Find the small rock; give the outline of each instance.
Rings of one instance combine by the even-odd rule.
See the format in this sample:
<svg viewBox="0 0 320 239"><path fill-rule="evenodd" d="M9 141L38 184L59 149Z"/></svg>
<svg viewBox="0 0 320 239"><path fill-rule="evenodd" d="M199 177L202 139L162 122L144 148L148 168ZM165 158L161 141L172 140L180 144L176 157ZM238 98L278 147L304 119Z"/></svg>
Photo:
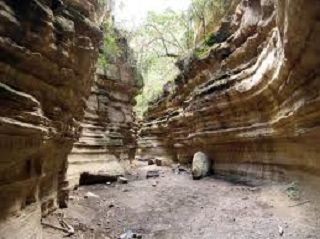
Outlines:
<svg viewBox="0 0 320 239"><path fill-rule="evenodd" d="M134 238L141 239L142 237L142 235L137 233L134 233L132 238Z"/></svg>
<svg viewBox="0 0 320 239"><path fill-rule="evenodd" d="M106 182L106 185L111 185L111 182Z"/></svg>
<svg viewBox="0 0 320 239"><path fill-rule="evenodd" d="M156 165L158 166L162 166L162 160L160 159L156 159Z"/></svg>
<svg viewBox="0 0 320 239"><path fill-rule="evenodd" d="M188 172L190 171L186 168L182 166L179 166L178 168L179 172Z"/></svg>
<svg viewBox="0 0 320 239"><path fill-rule="evenodd" d="M78 230L82 230L82 231L86 230L87 227L86 226L84 223L79 223L78 226Z"/></svg>
<svg viewBox="0 0 320 239"><path fill-rule="evenodd" d="M176 164L178 165L173 166L172 171L173 173L178 175L179 174L180 174L179 170L180 164Z"/></svg>
<svg viewBox="0 0 320 239"><path fill-rule="evenodd" d="M119 239L132 239L134 234L131 230L128 230L128 231L120 235Z"/></svg>
<svg viewBox="0 0 320 239"><path fill-rule="evenodd" d="M85 198L99 198L99 196L91 192L87 192L84 197Z"/></svg>
<svg viewBox="0 0 320 239"><path fill-rule="evenodd" d="M280 226L278 226L279 235L282 237L284 234L284 229Z"/></svg>
<svg viewBox="0 0 320 239"><path fill-rule="evenodd" d="M249 191L253 192L257 192L261 190L260 188L254 187L249 187Z"/></svg>
<svg viewBox="0 0 320 239"><path fill-rule="evenodd" d="M152 185L154 187L158 186L157 185L157 182L153 182Z"/></svg>
<svg viewBox="0 0 320 239"><path fill-rule="evenodd" d="M123 191L121 192L129 192L129 190L125 188L121 190Z"/></svg>
<svg viewBox="0 0 320 239"><path fill-rule="evenodd" d="M148 159L148 165L154 165L154 160L152 159Z"/></svg>
<svg viewBox="0 0 320 239"><path fill-rule="evenodd" d="M113 208L115 205L112 203L110 203L109 206L109 208Z"/></svg>
<svg viewBox="0 0 320 239"><path fill-rule="evenodd" d="M121 235L120 235L119 239L142 239L142 235L138 233L134 233L133 231L129 230L128 231L124 233Z"/></svg>
<svg viewBox="0 0 320 239"><path fill-rule="evenodd" d="M123 184L127 184L128 183L128 179L124 177L119 177L118 180L119 183Z"/></svg>
<svg viewBox="0 0 320 239"><path fill-rule="evenodd" d="M178 168L174 168L173 167L172 172L177 175L180 174L179 169Z"/></svg>
<svg viewBox="0 0 320 239"><path fill-rule="evenodd" d="M158 170L151 170L147 172L146 176L147 180L148 178L159 177L160 175Z"/></svg>

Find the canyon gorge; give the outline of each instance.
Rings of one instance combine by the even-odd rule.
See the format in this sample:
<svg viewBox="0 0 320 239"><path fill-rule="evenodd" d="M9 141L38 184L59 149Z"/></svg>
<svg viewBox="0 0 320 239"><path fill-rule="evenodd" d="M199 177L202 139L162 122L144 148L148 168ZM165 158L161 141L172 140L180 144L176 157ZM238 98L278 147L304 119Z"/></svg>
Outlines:
<svg viewBox="0 0 320 239"><path fill-rule="evenodd" d="M165 160L174 160L183 163L191 163L193 155L198 151L204 151L214 163L213 170L219 174L229 174L250 175L261 178L271 178L275 179L285 177L288 171L300 171L319 175L319 149L316 142L319 142L319 62L319 48L317 42L320 32L319 25L319 2L307 1L267 1L246 1L239 5L234 16L224 21L215 35L216 44L201 57L193 55L177 63L182 73L172 83L168 83L162 96L151 104L140 129L139 138L139 151L136 157L159 157Z"/></svg>
<svg viewBox="0 0 320 239"><path fill-rule="evenodd" d="M213 34L214 44L206 47L205 51L196 49L176 62L180 72L174 81L166 84L160 97L150 103L143 119L138 120L134 111L135 99L142 87L127 39L118 33L117 44L122 50L120 55L114 58L104 67L98 66L97 62L104 39L102 22L111 16L111 3L97 0L0 0L0 153L0 239L44 239L41 220L59 208L68 207L70 193L80 185L89 183L84 175L106 177L103 183L127 174L133 164L137 162L159 159L166 167L174 164L191 165L194 154L201 151L212 161L212 174L223 177L266 180L271 183L280 182L305 181L311 188L311 195L319 196L320 147L320 48L318 41L320 34L320 1L313 0L242 0L231 14L226 16ZM142 194L137 203L148 197ZM184 182L171 180L180 185Z"/></svg>

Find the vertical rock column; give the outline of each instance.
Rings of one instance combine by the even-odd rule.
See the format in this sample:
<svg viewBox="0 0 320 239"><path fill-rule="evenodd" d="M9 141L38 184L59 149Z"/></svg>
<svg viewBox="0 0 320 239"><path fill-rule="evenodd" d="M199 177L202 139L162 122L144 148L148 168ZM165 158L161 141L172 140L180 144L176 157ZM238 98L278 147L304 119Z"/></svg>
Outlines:
<svg viewBox="0 0 320 239"><path fill-rule="evenodd" d="M0 0L0 153L0 238L22 239L41 238L41 231L40 218L58 206L58 192L64 176L67 156L77 136L78 126L76 122L82 120L85 104L85 99L89 94L95 70L95 65L98 54L98 47L102 39L102 34L95 22L98 3L94 1L28 0Z"/></svg>
<svg viewBox="0 0 320 239"><path fill-rule="evenodd" d="M70 189L79 184L79 180L82 173L90 173L93 177L96 175L103 176L117 176L125 174L126 169L132 159L134 159L136 144L136 130L135 115L133 109L135 102L134 98L137 94L140 87L138 83L138 75L132 61L131 53L129 48L125 39L119 35L117 38L117 44L121 52L118 57L113 57L103 69L99 69L96 74L94 85L92 87L90 96L86 103L87 106L84 119L81 124L81 135L79 141L75 143L72 152L68 158L68 164L69 164L67 176L69 187Z"/></svg>

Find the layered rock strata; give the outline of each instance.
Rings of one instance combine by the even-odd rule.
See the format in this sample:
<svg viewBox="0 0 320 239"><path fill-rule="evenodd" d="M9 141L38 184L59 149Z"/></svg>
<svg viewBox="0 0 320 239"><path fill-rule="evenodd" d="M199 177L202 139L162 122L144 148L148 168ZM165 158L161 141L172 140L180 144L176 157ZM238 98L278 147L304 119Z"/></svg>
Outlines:
<svg viewBox="0 0 320 239"><path fill-rule="evenodd" d="M230 21L224 21L216 35L216 44L211 47L206 56L200 57L193 56L178 63L181 73L174 82L167 85L162 96L150 105L140 132L138 158L155 157L187 163L191 161L194 153L202 150L212 159L214 171L219 174L237 174L261 178L284 179L289 171L300 171L319 174L320 166L320 149L318 145L320 138L320 46L318 42L320 35L320 2L316 0L305 1L301 0L286 1L258 0L246 0L239 5Z"/></svg>
<svg viewBox="0 0 320 239"><path fill-rule="evenodd" d="M91 94L86 103L85 117L81 124L81 132L79 141L74 146L72 152L68 158L68 184L70 189L79 184L81 175L86 174L96 175L99 177L105 175L106 180L111 176L117 176L125 174L126 169L130 162L134 158L136 146L136 130L135 115L133 109L135 102L134 98L138 92L140 87L137 80L137 74L131 55L126 39L117 34L117 41L118 49L122 49L118 57L112 57L104 69L98 69L94 84L91 89Z"/></svg>
<svg viewBox="0 0 320 239"><path fill-rule="evenodd" d="M0 0L0 118L0 228L0 238L20 239L42 238L41 231L40 218L57 207L64 197L62 189L66 170L67 155L71 151L79 126L77 122L82 120L86 99L89 95L94 74L99 45L102 39L102 33L97 24L97 19L101 19L98 1L94 0L87 1L65 0Z"/></svg>

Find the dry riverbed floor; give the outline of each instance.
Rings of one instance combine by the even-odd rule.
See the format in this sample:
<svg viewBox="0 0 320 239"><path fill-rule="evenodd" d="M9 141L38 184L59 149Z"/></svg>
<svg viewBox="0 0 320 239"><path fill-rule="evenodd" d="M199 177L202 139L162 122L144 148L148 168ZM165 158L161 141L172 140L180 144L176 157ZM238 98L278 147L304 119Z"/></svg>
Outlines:
<svg viewBox="0 0 320 239"><path fill-rule="evenodd" d="M131 175L127 177L129 180L128 184L114 183L110 185L104 184L79 187L77 191L72 192L69 208L57 211L43 220L44 228L44 239L58 239L62 238L85 239L116 239L121 238L166 239L270 239L278 238L299 239L320 239L319 201L315 201L313 194L303 190L294 184L239 183L208 177L194 182L188 172L174 173L172 168L166 167L148 166L144 165L135 169ZM69 235L61 230L61 221L72 226L75 234ZM159 170L160 177L146 179L146 173L150 170Z"/></svg>

